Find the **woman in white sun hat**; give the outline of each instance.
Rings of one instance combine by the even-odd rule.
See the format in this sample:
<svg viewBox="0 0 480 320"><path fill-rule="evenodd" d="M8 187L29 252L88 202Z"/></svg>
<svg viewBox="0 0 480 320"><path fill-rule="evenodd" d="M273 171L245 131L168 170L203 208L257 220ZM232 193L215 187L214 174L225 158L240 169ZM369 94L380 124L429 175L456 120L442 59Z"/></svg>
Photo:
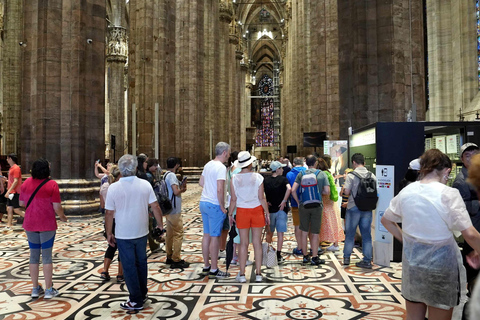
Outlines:
<svg viewBox="0 0 480 320"><path fill-rule="evenodd" d="M241 283L246 283L245 270L249 240L249 232L252 231L252 241L254 249L256 272L256 276L255 281L260 283L263 279L261 274L262 252L262 247L261 240L262 230L265 225L270 223L268 207L264 193L263 176L252 171L253 164L256 158L247 151L242 151L238 154L238 158L235 162L234 166L242 170L233 176L230 187L231 193L231 200L229 214L233 213L237 208L236 215L236 223L240 233L240 242L239 255L240 271L235 279Z"/></svg>

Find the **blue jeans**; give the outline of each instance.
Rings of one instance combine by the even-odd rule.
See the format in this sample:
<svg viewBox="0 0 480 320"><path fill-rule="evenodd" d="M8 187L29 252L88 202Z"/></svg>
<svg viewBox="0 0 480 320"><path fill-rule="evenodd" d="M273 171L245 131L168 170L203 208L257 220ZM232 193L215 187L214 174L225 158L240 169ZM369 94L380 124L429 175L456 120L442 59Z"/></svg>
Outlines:
<svg viewBox="0 0 480 320"><path fill-rule="evenodd" d="M362 238L363 260L371 263L373 252L371 233L372 211L360 211L356 206L350 209L347 209L346 214L345 222L346 230L346 237L344 247L344 257L349 259L353 250L354 244L354 239L357 227L358 225L359 227Z"/></svg>
<svg viewBox="0 0 480 320"><path fill-rule="evenodd" d="M123 268L125 280L130 296L129 297L130 301L134 302L141 306L143 305L143 300L147 294L147 277L148 273L147 264L146 246L147 242L147 236L146 236L134 239L116 239L119 253Z"/></svg>

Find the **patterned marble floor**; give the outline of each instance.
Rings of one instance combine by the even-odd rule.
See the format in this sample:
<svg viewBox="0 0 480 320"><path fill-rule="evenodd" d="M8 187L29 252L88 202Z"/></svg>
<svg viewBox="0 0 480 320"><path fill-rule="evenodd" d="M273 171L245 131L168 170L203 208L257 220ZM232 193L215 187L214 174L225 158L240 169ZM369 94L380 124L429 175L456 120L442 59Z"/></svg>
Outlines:
<svg viewBox="0 0 480 320"><path fill-rule="evenodd" d="M328 253L322 256L327 262L320 267L303 266L300 258L291 254L295 241L290 227L284 246L283 253L287 263L271 269L263 267L264 283L255 283L252 267L247 267L247 284L237 284L234 278L239 270L236 266L230 267L231 278L223 280L210 280L199 275L202 267L201 246L202 225L198 205L201 189L197 186L189 184L189 191L184 194L183 209L186 234L183 249L183 257L192 264L188 269L171 269L163 263L166 258L163 250L157 253L148 252L149 274L149 300L142 311L133 314L120 309L119 304L127 299L126 286L115 281L117 261L111 267L112 281L102 282L100 278L106 244L102 234L103 226L102 217L81 218L72 216L67 224L60 221L54 248L54 284L61 294L51 300L31 299L30 294L32 285L29 277L28 264L29 253L25 233L20 230L7 230L0 226L0 319L163 319L167 320L196 319L222 320L227 319L266 319L273 320L296 319L369 319L405 319L404 301L401 295L401 267L396 263L390 268L376 266L371 270L360 269L353 265L359 258L356 248L349 267L342 266L342 253ZM250 260L254 256L250 250Z"/></svg>

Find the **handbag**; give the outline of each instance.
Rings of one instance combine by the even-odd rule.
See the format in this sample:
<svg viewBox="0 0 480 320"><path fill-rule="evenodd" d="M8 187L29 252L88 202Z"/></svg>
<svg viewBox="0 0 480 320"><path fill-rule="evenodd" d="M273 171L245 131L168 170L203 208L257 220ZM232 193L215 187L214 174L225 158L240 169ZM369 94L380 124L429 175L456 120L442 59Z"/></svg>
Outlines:
<svg viewBox="0 0 480 320"><path fill-rule="evenodd" d="M269 243L265 242L263 243L262 244L262 265L267 266L265 267L271 268L278 265L277 257L275 248ZM267 232L266 228L265 227L262 238L265 239Z"/></svg>
<svg viewBox="0 0 480 320"><path fill-rule="evenodd" d="M267 266L265 267L271 268L277 266L278 264L277 258L276 251L271 244L264 242L262 245L263 256L262 257L262 265Z"/></svg>

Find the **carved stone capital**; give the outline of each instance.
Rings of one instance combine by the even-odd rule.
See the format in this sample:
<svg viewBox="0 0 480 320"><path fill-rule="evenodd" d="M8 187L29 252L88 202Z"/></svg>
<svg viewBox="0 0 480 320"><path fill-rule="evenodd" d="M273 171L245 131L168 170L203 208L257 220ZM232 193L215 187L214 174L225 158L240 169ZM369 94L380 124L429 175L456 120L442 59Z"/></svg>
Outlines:
<svg viewBox="0 0 480 320"><path fill-rule="evenodd" d="M239 39L238 35L234 34L230 34L229 37L229 43L234 45L238 45L239 43Z"/></svg>
<svg viewBox="0 0 480 320"><path fill-rule="evenodd" d="M231 23L233 19L234 14L233 9L233 5L227 0L220 0L219 7L219 15L220 21L227 23Z"/></svg>
<svg viewBox="0 0 480 320"><path fill-rule="evenodd" d="M243 58L243 52L241 51L235 51L235 58L238 60L242 60Z"/></svg>
<svg viewBox="0 0 480 320"><path fill-rule="evenodd" d="M252 90L253 88L253 84L251 83L246 83L246 87L245 85L246 89Z"/></svg>
<svg viewBox="0 0 480 320"><path fill-rule="evenodd" d="M124 63L127 61L128 51L128 39L127 32L126 28L119 26L108 26L107 42L106 51L107 61L112 62L120 62Z"/></svg>

